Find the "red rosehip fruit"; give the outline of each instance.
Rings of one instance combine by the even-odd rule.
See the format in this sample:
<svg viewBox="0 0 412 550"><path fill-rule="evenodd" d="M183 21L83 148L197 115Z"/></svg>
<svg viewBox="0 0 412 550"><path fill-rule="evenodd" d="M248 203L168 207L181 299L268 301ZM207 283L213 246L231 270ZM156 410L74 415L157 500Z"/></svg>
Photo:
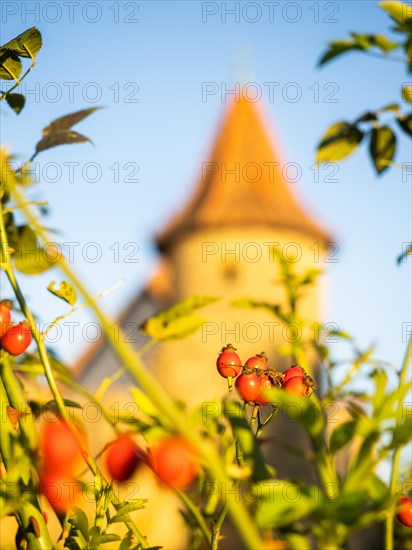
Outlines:
<svg viewBox="0 0 412 550"><path fill-rule="evenodd" d="M217 369L220 375L225 378L232 377L236 377L240 372L242 368L242 363L240 358L236 352L235 348L229 343L226 347L222 348L221 352L218 357L216 364L217 365Z"/></svg>
<svg viewBox="0 0 412 550"><path fill-rule="evenodd" d="M11 309L12 305L9 300L2 300L0 303L0 339L6 331L11 327Z"/></svg>
<svg viewBox="0 0 412 550"><path fill-rule="evenodd" d="M272 387L272 383L268 376L264 375L262 375L260 379L260 385L258 397L255 400L255 404L262 405L266 405L270 403L272 399L268 396L267 391L268 390Z"/></svg>
<svg viewBox="0 0 412 550"><path fill-rule="evenodd" d="M250 374L243 373L236 378L235 386L242 400L246 402L254 402L258 397L260 390L260 380L257 374L252 373Z"/></svg>
<svg viewBox="0 0 412 550"><path fill-rule="evenodd" d="M395 517L404 525L412 528L412 498L402 496L399 501L398 506L398 511Z"/></svg>
<svg viewBox="0 0 412 550"><path fill-rule="evenodd" d="M137 445L130 436L125 435L119 437L109 448L106 458L106 464L108 472L112 478L118 481L125 481L132 477L137 467L140 463L142 459Z"/></svg>
<svg viewBox="0 0 412 550"><path fill-rule="evenodd" d="M173 488L183 490L193 482L197 475L199 467L199 458L197 453L187 441L178 437L173 437L160 442L153 452L152 463L152 468L160 480Z"/></svg>
<svg viewBox="0 0 412 550"><path fill-rule="evenodd" d="M11 355L17 356L25 352L29 346L32 340L32 333L29 324L26 320L7 329L5 333L2 335L0 343L2 348Z"/></svg>

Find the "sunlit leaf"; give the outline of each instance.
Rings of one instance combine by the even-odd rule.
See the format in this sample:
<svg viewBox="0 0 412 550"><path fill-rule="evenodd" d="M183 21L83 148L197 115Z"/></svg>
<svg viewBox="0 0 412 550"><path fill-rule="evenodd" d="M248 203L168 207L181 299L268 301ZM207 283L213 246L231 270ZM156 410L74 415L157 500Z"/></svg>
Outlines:
<svg viewBox="0 0 412 550"><path fill-rule="evenodd" d="M75 112L56 119L43 129L42 134L44 138L54 133L69 129L76 124L87 117L95 111L101 107L92 107L87 109L86 109Z"/></svg>
<svg viewBox="0 0 412 550"><path fill-rule="evenodd" d="M141 330L153 338L160 341L179 339L194 333L203 325L205 319L195 314L194 310L207 305L216 301L218 299L213 297L194 296L146 320L141 326Z"/></svg>
<svg viewBox="0 0 412 550"><path fill-rule="evenodd" d="M23 108L25 104L25 97L21 94L15 93L11 93L6 95L6 101L10 107L14 110L16 114L19 114Z"/></svg>
<svg viewBox="0 0 412 550"><path fill-rule="evenodd" d="M364 133L357 128L357 127L346 122L338 122L329 128L324 135L319 145L316 158L317 162L321 162L338 161L348 156L355 151L362 140Z"/></svg>
<svg viewBox="0 0 412 550"><path fill-rule="evenodd" d="M402 89L402 94L403 100L409 103L412 103L412 86L406 85L404 85Z"/></svg>
<svg viewBox="0 0 412 550"><path fill-rule="evenodd" d="M12 51L20 57L33 58L37 55L41 48L42 44L42 39L40 31L37 28L33 27L28 29L10 41L0 47L0 53L4 50Z"/></svg>
<svg viewBox="0 0 412 550"><path fill-rule="evenodd" d="M73 512L68 519L69 523L79 530L85 539L87 540L88 537L89 527L88 519L84 511L77 507L73 507Z"/></svg>
<svg viewBox="0 0 412 550"><path fill-rule="evenodd" d="M412 136L412 114L410 114L404 117L399 117L397 118L397 122L404 132L410 136Z"/></svg>
<svg viewBox="0 0 412 550"><path fill-rule="evenodd" d="M356 421L352 420L344 423L336 427L333 431L331 437L329 446L330 450L333 454L335 453L344 446L349 443L356 434L355 427L356 429Z"/></svg>
<svg viewBox="0 0 412 550"><path fill-rule="evenodd" d="M328 44L329 48L322 56L318 63L320 67L321 66L340 55L352 50L359 50L362 48L352 40L339 40L337 41L333 41Z"/></svg>
<svg viewBox="0 0 412 550"><path fill-rule="evenodd" d="M379 3L379 7L388 13L393 20L401 26L401 28L405 28L405 24L411 23L412 15L412 11L411 6L401 2L397 1L384 1Z"/></svg>
<svg viewBox="0 0 412 550"><path fill-rule="evenodd" d="M389 167L394 157L396 148L396 138L394 132L387 126L377 128L373 128L371 133L370 148L370 153L377 173L380 174Z"/></svg>
<svg viewBox="0 0 412 550"><path fill-rule="evenodd" d="M59 288L57 290L55 287L55 280L48 285L47 290L56 296L60 298L68 303L73 306L77 300L77 295L75 290L70 283L63 281L59 284Z"/></svg>
<svg viewBox="0 0 412 550"><path fill-rule="evenodd" d="M1 52L0 50L0 79L7 80L13 80L17 82L21 74L22 70L22 64L18 56L13 52L9 51Z"/></svg>
<svg viewBox="0 0 412 550"><path fill-rule="evenodd" d="M16 251L13 257L16 269L22 273L29 275L33 275L41 273L49 269L54 265L45 250L38 244L36 234L28 225L17 227L17 234Z"/></svg>

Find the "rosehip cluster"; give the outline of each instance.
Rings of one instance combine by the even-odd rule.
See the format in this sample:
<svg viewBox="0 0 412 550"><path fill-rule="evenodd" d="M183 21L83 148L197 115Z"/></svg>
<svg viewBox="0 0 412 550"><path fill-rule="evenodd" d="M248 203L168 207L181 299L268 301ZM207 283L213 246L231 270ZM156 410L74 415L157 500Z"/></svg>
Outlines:
<svg viewBox="0 0 412 550"><path fill-rule="evenodd" d="M278 387L283 389L292 394L304 397L309 397L316 388L313 378L306 373L303 368L298 365L294 365L282 373L268 366L268 359L264 351L249 358L243 366L241 359L234 348L230 343L221 350L216 363L219 374L223 377L228 379L229 392L231 390L232 384L232 378L236 378L235 386L242 400L246 402L251 402L257 405L268 405L271 401L269 390L273 387Z"/></svg>
<svg viewBox="0 0 412 550"><path fill-rule="evenodd" d="M2 349L9 353L10 355L17 356L25 352L29 346L32 340L32 333L28 321L25 320L15 325L12 325L11 320L11 309L12 305L9 300L2 300L0 303L0 349Z"/></svg>

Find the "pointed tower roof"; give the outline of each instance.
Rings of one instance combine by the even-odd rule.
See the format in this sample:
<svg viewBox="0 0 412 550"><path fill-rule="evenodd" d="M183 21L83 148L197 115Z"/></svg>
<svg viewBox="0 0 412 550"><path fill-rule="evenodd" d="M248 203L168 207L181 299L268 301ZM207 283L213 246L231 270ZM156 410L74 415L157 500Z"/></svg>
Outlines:
<svg viewBox="0 0 412 550"><path fill-rule="evenodd" d="M201 177L194 194L187 205L169 224L156 240L160 250L165 252L184 235L200 229L227 226L251 226L262 225L299 231L325 241L330 239L329 235L306 213L292 193L282 173L285 165L272 145L269 135L255 103L242 99L231 104L221 127L209 161L203 164Z"/></svg>

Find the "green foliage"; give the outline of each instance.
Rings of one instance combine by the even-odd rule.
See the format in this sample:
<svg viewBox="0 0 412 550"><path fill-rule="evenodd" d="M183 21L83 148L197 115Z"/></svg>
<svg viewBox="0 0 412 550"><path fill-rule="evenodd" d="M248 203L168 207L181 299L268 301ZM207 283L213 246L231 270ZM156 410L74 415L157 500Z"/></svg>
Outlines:
<svg viewBox="0 0 412 550"><path fill-rule="evenodd" d="M381 114L394 111L396 122L402 131L410 138L412 134L412 121L410 113L404 116L396 102L375 111L368 111L358 117L353 123L343 121L334 124L326 131L317 147L316 162L323 162L340 161L354 152L365 136L369 139L369 152L375 171L379 175L386 171L388 167L392 165L396 150L397 136L388 123L379 121ZM391 57L391 52L396 49L403 49L403 60L410 74L412 70L412 11L410 6L401 2L391 1L378 4L397 24L394 30L403 36L403 41L394 42L382 35L351 33L351 39L330 42L328 50L322 55L319 65L323 65L343 54L352 51L371 53L375 56L381 54L383 60ZM411 101L411 87L405 84L402 88L402 99L407 102Z"/></svg>
<svg viewBox="0 0 412 550"><path fill-rule="evenodd" d="M206 319L195 314L194 311L200 308L215 302L219 298L213 297L194 296L146 320L140 327L142 331L152 338L159 341L164 341L180 339L194 333L202 326Z"/></svg>
<svg viewBox="0 0 412 550"><path fill-rule="evenodd" d="M71 284L65 281L60 282L58 290L55 287L55 280L48 285L47 290L56 296L60 298L69 304L74 306L77 300L77 294L75 290Z"/></svg>

